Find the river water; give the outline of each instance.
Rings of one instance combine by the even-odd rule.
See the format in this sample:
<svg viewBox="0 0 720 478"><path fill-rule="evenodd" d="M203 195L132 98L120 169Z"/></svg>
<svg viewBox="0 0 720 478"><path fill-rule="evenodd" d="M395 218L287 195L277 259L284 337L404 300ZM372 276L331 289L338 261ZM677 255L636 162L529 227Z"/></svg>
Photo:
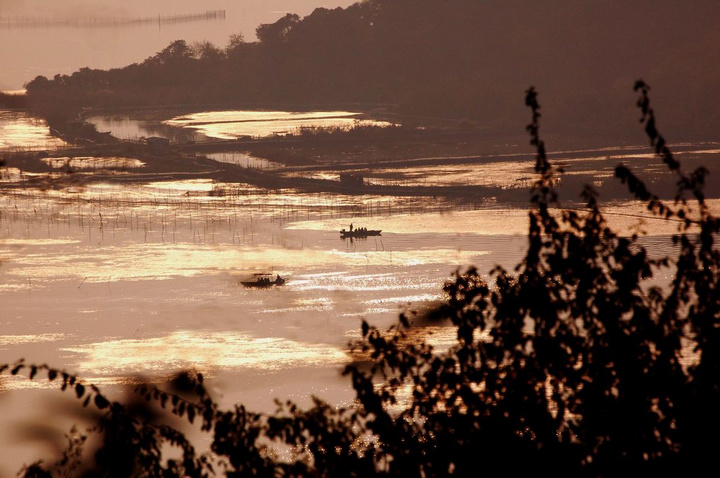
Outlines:
<svg viewBox="0 0 720 478"><path fill-rule="evenodd" d="M0 151L19 151L27 149L33 150L44 149L56 149L66 144L63 141L50 135L47 124L42 120L29 116L22 112L4 110L0 109Z"/></svg>
<svg viewBox="0 0 720 478"><path fill-rule="evenodd" d="M110 132L116 138L136 140L142 137L161 136L176 142L182 137L195 141L206 141L211 139L230 140L245 138L257 138L300 134L304 131L327 130L346 130L351 128L368 126L383 127L391 126L390 122L361 118L361 113L344 111L300 112L276 111L231 111L211 111L174 116L165 120L159 125L156 120L144 120L125 115L115 115L87 116L86 121L95 125L98 131Z"/></svg>
<svg viewBox="0 0 720 478"><path fill-rule="evenodd" d="M123 393L123 385L145 378L162 383L177 370L191 368L204 372L215 396L225 408L240 402L257 411L273 411L275 398L291 399L308 406L312 394L336 404L347 404L353 399L347 380L339 373L352 358L347 342L358 338L361 318L382 327L394 324L400 311L421 311L443 299L442 285L456 271L472 264L487 272L498 264L510 269L522 258L526 245L527 211L523 205L474 204L471 208L439 200L301 193L290 190L270 192L248 185L179 180L126 185L99 184L58 188L30 186L2 191L0 203L0 363L24 359L65 369L100 387L115 399ZM75 418L52 408L60 402L70 408L79 406L48 382L0 376L4 428L1 477L16 472L20 465L42 456L36 436L26 433L49 418L65 431ZM0 113L0 143L11 149L24 144L39 148L60 147L42 123L22 114ZM608 215L619 230L633 231L644 211L634 203L609 204ZM673 225L647 219L641 226L656 253L669 252ZM287 277L286 286L262 290L244 288L239 281L266 270ZM441 347L453 342L453 330L440 324L422 324L416 337ZM350 225L382 230L382 235L364 240L341 240L338 231ZM404 170L413 179L423 174L425 183L444 171ZM461 182L478 181L477 175L468 175ZM57 445L53 440L45 444L46 451ZM4 174L13 176L12 166Z"/></svg>

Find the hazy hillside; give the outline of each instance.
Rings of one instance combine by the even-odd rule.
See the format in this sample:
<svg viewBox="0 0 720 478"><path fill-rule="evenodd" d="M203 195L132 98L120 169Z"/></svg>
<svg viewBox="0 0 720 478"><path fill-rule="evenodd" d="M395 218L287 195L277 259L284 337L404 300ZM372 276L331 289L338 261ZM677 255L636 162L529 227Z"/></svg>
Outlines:
<svg viewBox="0 0 720 478"><path fill-rule="evenodd" d="M717 140L720 122L720 31L717 27L720 3L712 0L681 2L671 0L579 2L563 0L368 0L343 9L318 9L305 18L289 15L257 29L258 43L236 43L222 50L211 45L189 45L180 40L142 63L107 72L86 70L49 81L39 77L27 86L34 103L58 105L59 96L70 105L143 105L161 103L281 104L286 106L325 103L390 103L402 113L472 119L487 133L503 134L520 130L527 119L522 97L528 85L537 87L544 110L544 129L548 135L605 137L638 142L633 82L641 77L651 85L662 128L672 140Z"/></svg>

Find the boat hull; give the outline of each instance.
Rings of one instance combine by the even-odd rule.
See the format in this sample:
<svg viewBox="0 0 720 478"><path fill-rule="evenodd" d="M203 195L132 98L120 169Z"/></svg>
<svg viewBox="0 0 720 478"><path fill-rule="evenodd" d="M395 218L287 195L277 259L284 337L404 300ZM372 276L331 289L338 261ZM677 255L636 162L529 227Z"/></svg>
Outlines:
<svg viewBox="0 0 720 478"><path fill-rule="evenodd" d="M241 283L244 287L251 288L267 288L284 285L284 282L280 283L273 282L269 283L247 282L241 282Z"/></svg>
<svg viewBox="0 0 720 478"><path fill-rule="evenodd" d="M381 236L381 230L367 230L365 231L340 231L341 238L362 238L372 236Z"/></svg>

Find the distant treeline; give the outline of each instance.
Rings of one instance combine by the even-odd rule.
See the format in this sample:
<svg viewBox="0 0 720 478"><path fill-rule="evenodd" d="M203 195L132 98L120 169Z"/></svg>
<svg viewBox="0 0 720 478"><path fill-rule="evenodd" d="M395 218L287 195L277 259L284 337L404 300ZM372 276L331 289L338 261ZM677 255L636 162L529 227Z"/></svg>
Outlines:
<svg viewBox="0 0 720 478"><path fill-rule="evenodd" d="M632 110L636 106L628 87L639 76L653 83L656 101L665 113L663 126L677 135L670 140L717 140L720 121L720 32L715 23L720 16L720 1L696 0L688 4L672 0L584 2L517 0L367 0L344 9L319 8L304 19L290 13L274 23L260 25L256 30L258 42L246 42L237 34L223 48L207 43L189 45L181 39L139 64L106 71L84 68L70 76L38 77L26 85L31 103L47 114L66 112L69 108L213 103L227 105L278 103L292 107L305 104L393 104L404 114L469 119L487 133L516 132L525 112L517 95L532 84L542 91L548 105L544 120L546 134L589 136L634 141L637 137Z"/></svg>
<svg viewBox="0 0 720 478"><path fill-rule="evenodd" d="M0 108L19 109L24 109L27 105L27 99L25 95L8 93L4 92L0 92Z"/></svg>
<svg viewBox="0 0 720 478"><path fill-rule="evenodd" d="M0 16L0 28L52 28L61 27L84 28L109 28L133 26L138 26L148 24L167 24L214 20L225 20L226 14L223 9L194 14L168 15L161 15L154 17L137 17L133 18L123 17L56 17L18 16L10 17Z"/></svg>

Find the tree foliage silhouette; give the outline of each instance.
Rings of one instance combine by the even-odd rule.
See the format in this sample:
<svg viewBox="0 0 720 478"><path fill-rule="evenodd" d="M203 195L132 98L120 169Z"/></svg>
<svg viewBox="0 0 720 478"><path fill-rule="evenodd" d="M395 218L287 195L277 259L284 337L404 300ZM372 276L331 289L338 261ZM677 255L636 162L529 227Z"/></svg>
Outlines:
<svg viewBox="0 0 720 478"><path fill-rule="evenodd" d="M291 402L279 403L275 414L254 414L240 406L222 411L207 393L201 375L182 374L179 381L186 393L172 393L144 384L136 389L139 397L212 433L211 451L199 455L182 433L156 417L148 418L146 408L108 401L99 390L53 368L19 363L2 368L16 374L25 369L32 379L41 371L103 412L99 426L103 441L85 472L89 476L295 476L467 476L530 473L545 470L561 476L602 476L637 473L698 473L713 466L720 415L717 405L720 394L720 297L718 293L720 255L714 243L720 223L711 213L703 193L706 170L685 173L657 129L645 82L636 82L641 121L658 158L677 176L676 200L667 203L652 194L628 166L617 166L616 175L655 217L677 224L675 257L655 257L638 236L621 236L608 226L591 187L584 189L585 210L562 210L554 187L561 172L549 162L540 132L540 107L535 89L528 89L525 100L533 115L527 129L536 152L537 180L532 187L527 254L513 272L497 267L485 276L472 266L444 286L449 299L432 315L453 322L458 341L446 352L409 340L410 318L402 314L397 325L386 331L362 322L362 341L353 347L369 358L369 368L354 363L345 368L357 396L354 406L338 409L316 398L314 407L304 411ZM25 476L54 476L75 455L72 447L55 468L36 463L25 469ZM183 459L166 461L159 452L163 443L179 448ZM673 272L673 280L664 287L652 281L663 271ZM288 445L293 452L290 459L280 459L275 447Z"/></svg>

